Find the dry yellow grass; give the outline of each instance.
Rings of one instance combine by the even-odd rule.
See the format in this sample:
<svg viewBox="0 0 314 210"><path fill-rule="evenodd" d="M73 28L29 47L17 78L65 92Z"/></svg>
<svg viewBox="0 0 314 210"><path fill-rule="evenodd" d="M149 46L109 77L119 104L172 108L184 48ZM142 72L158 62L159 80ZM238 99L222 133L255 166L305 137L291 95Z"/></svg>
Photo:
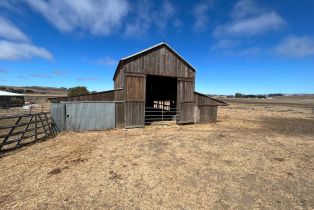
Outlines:
<svg viewBox="0 0 314 210"><path fill-rule="evenodd" d="M72 133L63 133L51 140L20 149L0 159L0 208L5 209L58 209L62 208L79 209L242 209L314 209L314 179L314 118L303 114L270 112L259 110L230 109L234 106L219 110L219 122L215 124L176 126L172 124L163 126L157 125L144 128L127 130L119 129L100 132Z"/></svg>

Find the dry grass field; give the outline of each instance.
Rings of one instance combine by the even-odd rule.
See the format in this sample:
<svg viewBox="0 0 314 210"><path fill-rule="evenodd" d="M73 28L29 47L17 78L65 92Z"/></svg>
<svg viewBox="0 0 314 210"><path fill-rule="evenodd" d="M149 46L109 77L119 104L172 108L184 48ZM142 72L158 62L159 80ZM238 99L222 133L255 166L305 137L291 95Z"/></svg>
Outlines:
<svg viewBox="0 0 314 210"><path fill-rule="evenodd" d="M118 130L77 133L61 133L56 138L5 154L0 159L0 209L151 209L310 209L314 209L314 115L291 112L276 112L252 108L238 109L236 105L219 109L219 122L212 124L177 126L173 124L148 126L142 129Z"/></svg>

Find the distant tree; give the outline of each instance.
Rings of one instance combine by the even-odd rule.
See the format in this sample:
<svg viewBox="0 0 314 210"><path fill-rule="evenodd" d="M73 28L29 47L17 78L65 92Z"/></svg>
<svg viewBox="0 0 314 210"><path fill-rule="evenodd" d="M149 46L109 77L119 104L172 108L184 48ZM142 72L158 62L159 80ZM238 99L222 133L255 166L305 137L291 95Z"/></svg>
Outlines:
<svg viewBox="0 0 314 210"><path fill-rule="evenodd" d="M279 93L275 93L267 95L270 97L283 96L283 94Z"/></svg>
<svg viewBox="0 0 314 210"><path fill-rule="evenodd" d="M235 93L235 98L239 98L243 97L243 94L239 93Z"/></svg>
<svg viewBox="0 0 314 210"><path fill-rule="evenodd" d="M25 90L25 93L34 93L34 91L29 89Z"/></svg>
<svg viewBox="0 0 314 210"><path fill-rule="evenodd" d="M85 86L76 86L78 87L69 88L68 91L68 95L69 97L74 96L78 96L83 95L89 93L89 92Z"/></svg>

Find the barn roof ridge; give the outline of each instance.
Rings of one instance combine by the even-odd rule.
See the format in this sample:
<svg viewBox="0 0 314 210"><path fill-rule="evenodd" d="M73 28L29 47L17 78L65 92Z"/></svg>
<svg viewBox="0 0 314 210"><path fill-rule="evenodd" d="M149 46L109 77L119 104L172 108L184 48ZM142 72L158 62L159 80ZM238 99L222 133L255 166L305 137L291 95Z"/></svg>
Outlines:
<svg viewBox="0 0 314 210"><path fill-rule="evenodd" d="M118 64L113 78L115 78L116 75L119 67L122 62L127 60L133 57L137 56L141 54L149 51L155 48L159 47L163 45L167 47L168 48L181 59L188 65L192 68L192 70L196 71L196 68L186 60L185 60L183 56L182 56L177 52L167 43L163 41L164 42L161 42L152 46L142 50L138 52L125 57L121 58Z"/></svg>

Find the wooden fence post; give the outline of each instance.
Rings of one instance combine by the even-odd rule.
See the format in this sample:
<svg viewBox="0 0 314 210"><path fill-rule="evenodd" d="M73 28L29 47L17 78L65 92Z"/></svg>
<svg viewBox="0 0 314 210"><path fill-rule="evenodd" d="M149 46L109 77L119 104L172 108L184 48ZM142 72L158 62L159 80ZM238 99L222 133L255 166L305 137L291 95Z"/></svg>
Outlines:
<svg viewBox="0 0 314 210"><path fill-rule="evenodd" d="M34 128L35 134L35 141L37 141L37 117L35 114L35 130Z"/></svg>

